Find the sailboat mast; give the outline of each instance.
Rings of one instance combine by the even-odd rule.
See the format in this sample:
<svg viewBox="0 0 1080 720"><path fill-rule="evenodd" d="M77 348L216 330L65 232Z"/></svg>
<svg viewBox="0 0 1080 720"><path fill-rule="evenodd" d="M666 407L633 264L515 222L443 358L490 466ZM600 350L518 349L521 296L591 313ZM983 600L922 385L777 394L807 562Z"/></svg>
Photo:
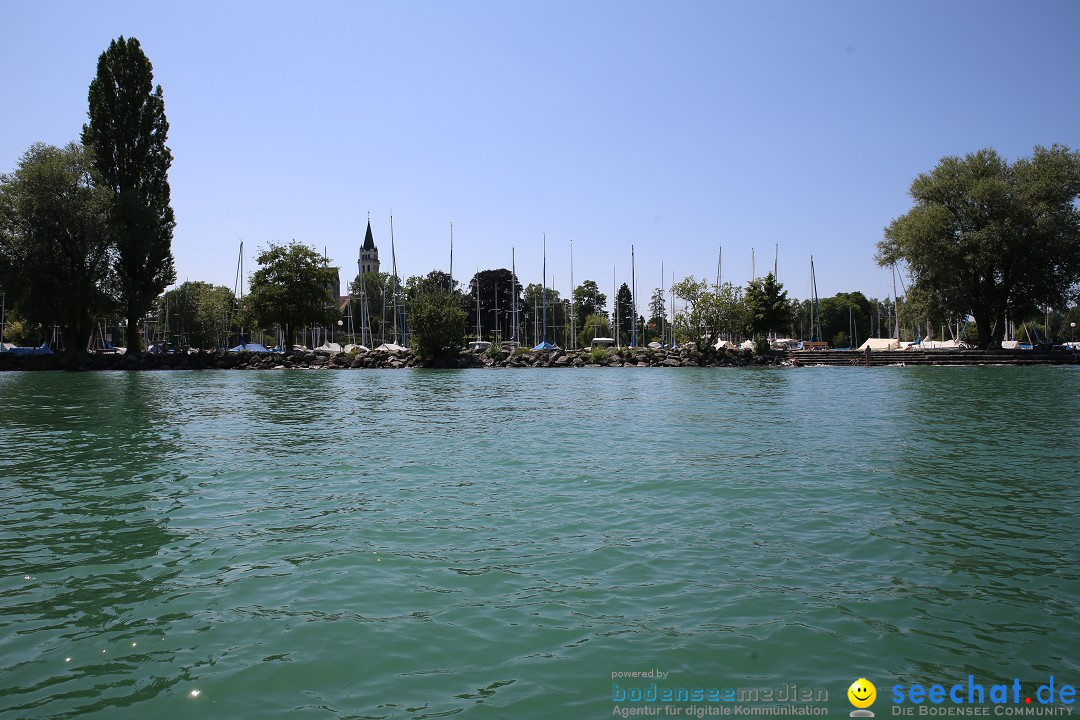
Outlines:
<svg viewBox="0 0 1080 720"><path fill-rule="evenodd" d="M547 344L547 337L546 335L547 329L546 315L547 311L547 296L546 273L546 232L543 236L543 277L542 281L543 285L543 344Z"/></svg>
<svg viewBox="0 0 1080 720"><path fill-rule="evenodd" d="M518 342L518 321L516 299L516 263L515 250L512 246L512 316L513 328L511 337L511 341Z"/></svg>
<svg viewBox="0 0 1080 720"><path fill-rule="evenodd" d="M477 311L477 319L476 326L477 336L476 338L477 342L481 342L481 322L480 299L479 287L480 281L478 268L477 267L475 278L475 299Z"/></svg>
<svg viewBox="0 0 1080 720"><path fill-rule="evenodd" d="M636 347L637 314L636 307L636 292L632 292L632 314L631 347ZM636 263L634 253L634 247L632 244L632 280L631 284L636 291Z"/></svg>
<svg viewBox="0 0 1080 720"><path fill-rule="evenodd" d="M326 327L323 332L325 340L332 342L334 341L333 330L333 326L331 325ZM329 267L328 262L328 255L326 246L324 244L324 267ZM331 301L336 303L336 298Z"/></svg>
<svg viewBox="0 0 1080 720"><path fill-rule="evenodd" d="M816 335L812 332L811 340L823 341L820 316L818 295L816 285L816 278L813 259L811 255L811 273L812 295L812 305L813 315L811 320L813 329L813 323L816 322L817 330Z"/></svg>
<svg viewBox="0 0 1080 720"><path fill-rule="evenodd" d="M721 283L721 273L722 251L722 246L720 246L718 253L717 271L716 276L715 290L718 291Z"/></svg>
<svg viewBox="0 0 1080 720"><path fill-rule="evenodd" d="M613 297L612 309L613 321L610 326L614 328L614 337L616 344L621 347L619 331L618 302L616 271L616 267L613 265L613 290L612 299Z"/></svg>
<svg viewBox="0 0 1080 720"><path fill-rule="evenodd" d="M571 302L571 338L568 344L570 349L576 349L576 315L574 299L574 286L573 263L573 242L571 238L570 243L570 268L571 294L570 298Z"/></svg>
<svg viewBox="0 0 1080 720"><path fill-rule="evenodd" d="M391 213L390 218L390 227L392 258L392 299L394 319L393 334L393 343L398 345L398 320L397 297L397 283L396 254L394 242L393 219Z"/></svg>
<svg viewBox="0 0 1080 720"><path fill-rule="evenodd" d="M238 308L243 297L243 240L241 239L239 248L236 281L234 284L234 295L239 287L237 301ZM243 329L239 327L239 333L238 342L243 343ZM228 329L226 333L228 336Z"/></svg>
<svg viewBox="0 0 1080 720"><path fill-rule="evenodd" d="M449 283L448 292L453 292L453 224L451 221L450 226L450 252L449 275Z"/></svg>
<svg viewBox="0 0 1080 720"><path fill-rule="evenodd" d="M358 259L360 306L360 325L361 345L370 348L370 333L368 323L367 300L366 288L361 255Z"/></svg>
<svg viewBox="0 0 1080 720"><path fill-rule="evenodd" d="M894 305L893 309L894 317L894 330L895 338L898 342L900 337L899 331L898 308L898 301L896 293L896 276L895 265L892 265L892 272L893 297Z"/></svg>
<svg viewBox="0 0 1080 720"><path fill-rule="evenodd" d="M670 325L671 347L675 347L675 322L676 314L674 285L675 287L675 274L673 270L673 277L671 287L671 323Z"/></svg>

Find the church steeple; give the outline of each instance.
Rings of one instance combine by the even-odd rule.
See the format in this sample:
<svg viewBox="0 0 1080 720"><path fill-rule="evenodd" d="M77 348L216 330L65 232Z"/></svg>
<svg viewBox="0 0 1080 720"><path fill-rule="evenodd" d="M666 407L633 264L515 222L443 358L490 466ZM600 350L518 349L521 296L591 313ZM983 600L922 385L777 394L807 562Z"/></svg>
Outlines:
<svg viewBox="0 0 1080 720"><path fill-rule="evenodd" d="M360 268L363 273L375 272L379 273L380 264L378 256L378 250L374 243L370 220L369 216L364 241L360 251Z"/></svg>
<svg viewBox="0 0 1080 720"><path fill-rule="evenodd" d="M376 250L374 242L369 218L367 226L364 242L362 248L364 250Z"/></svg>

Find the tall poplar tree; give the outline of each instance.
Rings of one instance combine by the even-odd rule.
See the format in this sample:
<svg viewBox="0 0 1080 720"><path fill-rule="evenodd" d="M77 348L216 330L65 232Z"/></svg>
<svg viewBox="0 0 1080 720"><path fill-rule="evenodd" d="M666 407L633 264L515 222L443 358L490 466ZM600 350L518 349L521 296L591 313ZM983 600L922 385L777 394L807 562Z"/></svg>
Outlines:
<svg viewBox="0 0 1080 720"><path fill-rule="evenodd" d="M616 339L618 346L628 345L632 336L633 323L637 321L634 315L633 295L628 285L624 282L617 291L615 301L615 311L620 337Z"/></svg>
<svg viewBox="0 0 1080 720"><path fill-rule="evenodd" d="M96 75L89 88L89 123L83 127L82 141L93 150L100 179L114 194L112 214L118 251L116 265L120 308L127 320L127 347L132 351L140 350L140 321L160 293L176 279L170 244L175 224L167 175L173 156L165 143L168 130L161 85L154 86L152 68L137 39L120 37L100 56Z"/></svg>

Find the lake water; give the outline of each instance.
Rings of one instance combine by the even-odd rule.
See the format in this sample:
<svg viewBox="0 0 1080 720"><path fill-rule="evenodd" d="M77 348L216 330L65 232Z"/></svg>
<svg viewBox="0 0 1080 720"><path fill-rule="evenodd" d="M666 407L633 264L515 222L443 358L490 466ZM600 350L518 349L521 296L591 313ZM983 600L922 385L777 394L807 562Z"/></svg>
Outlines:
<svg viewBox="0 0 1080 720"><path fill-rule="evenodd" d="M847 686L862 676L878 685L877 717L887 716L894 684L1020 681L1026 694L1047 681L1080 685L1080 492L1080 375L1075 368L892 368L197 372L0 374L0 718L609 718L627 688L789 688L825 690L829 715L848 715ZM671 703L683 718L725 702ZM652 670L670 673L663 679L612 676Z"/></svg>

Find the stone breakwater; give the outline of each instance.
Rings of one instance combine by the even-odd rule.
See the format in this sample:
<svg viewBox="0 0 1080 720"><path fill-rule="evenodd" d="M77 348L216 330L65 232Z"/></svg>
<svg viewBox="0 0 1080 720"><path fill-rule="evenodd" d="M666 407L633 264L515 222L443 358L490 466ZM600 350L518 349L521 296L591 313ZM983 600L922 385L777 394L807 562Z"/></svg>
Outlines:
<svg viewBox="0 0 1080 720"><path fill-rule="evenodd" d="M716 367L771 366L787 364L786 353L772 353L757 357L748 351L726 351L707 356L692 350L660 350L623 348L618 350L598 351L592 350L525 352L469 353L439 361L421 360L408 351L393 353L377 350L349 353L330 353L300 350L279 354L215 351L174 354L133 353L129 354L25 355L0 354L0 371L11 370L45 371L164 370L244 369L249 370L324 369L475 368L657 367Z"/></svg>

